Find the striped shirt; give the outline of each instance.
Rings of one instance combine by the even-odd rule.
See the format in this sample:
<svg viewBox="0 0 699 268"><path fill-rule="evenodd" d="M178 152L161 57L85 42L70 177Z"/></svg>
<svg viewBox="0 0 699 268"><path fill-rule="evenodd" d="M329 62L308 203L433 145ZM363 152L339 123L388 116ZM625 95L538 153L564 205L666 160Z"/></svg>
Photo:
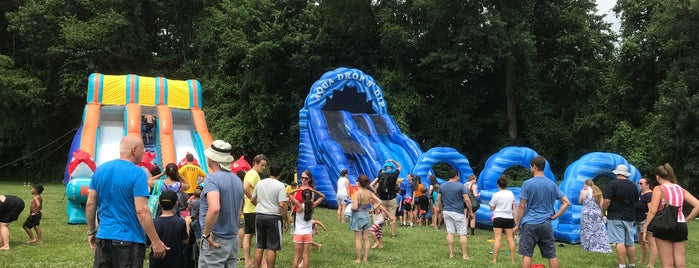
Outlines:
<svg viewBox="0 0 699 268"><path fill-rule="evenodd" d="M661 205L665 205L665 204L678 207L678 222L686 222L685 217L682 212L682 206L684 202L684 192L682 187L676 184L662 184L661 187L664 196L661 201Z"/></svg>

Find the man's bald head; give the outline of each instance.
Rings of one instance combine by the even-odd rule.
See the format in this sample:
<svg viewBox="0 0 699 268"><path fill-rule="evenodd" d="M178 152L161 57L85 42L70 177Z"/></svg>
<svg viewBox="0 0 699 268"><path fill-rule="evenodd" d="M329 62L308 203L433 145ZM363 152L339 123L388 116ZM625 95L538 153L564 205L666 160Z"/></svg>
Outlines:
<svg viewBox="0 0 699 268"><path fill-rule="evenodd" d="M145 151L142 140L140 138L133 136L125 136L120 142L120 158L131 162L135 164L141 162L142 157Z"/></svg>

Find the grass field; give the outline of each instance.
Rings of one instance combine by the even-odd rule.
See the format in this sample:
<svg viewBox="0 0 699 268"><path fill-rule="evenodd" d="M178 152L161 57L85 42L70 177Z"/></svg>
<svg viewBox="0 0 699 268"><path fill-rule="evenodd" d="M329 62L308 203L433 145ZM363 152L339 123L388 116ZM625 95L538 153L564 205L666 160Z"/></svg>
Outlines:
<svg viewBox="0 0 699 268"><path fill-rule="evenodd" d="M477 230L476 236L468 236L470 260L448 259L447 254L444 229L436 230L430 227L398 227L396 239L386 238L384 249L371 250L368 264L354 264L354 233L345 226L335 222L335 210L317 209L314 218L323 221L328 228L327 232L320 231L314 240L323 244L322 251L312 251L310 263L312 267L517 267L510 264L504 248L497 265L490 264L492 245L486 241L492 237L492 232L488 230ZM41 226L44 236L44 244L25 244L27 237L21 226L28 214L28 208L20 215L20 219L10 225L11 233L11 251L0 251L0 267L91 267L94 254L89 248L86 238L86 225L68 225L65 210L67 200L64 197L65 187L61 184L45 185L43 217ZM562 267L612 267L617 262L614 253L606 254L584 252L579 245L562 244L558 249L558 256ZM690 235L687 247L687 267L699 267L699 256L692 254L698 250L699 226L694 221L690 225ZM0 182L0 194L20 195L27 203L31 198L30 189L23 187L22 182ZM277 263L278 267L290 267L294 251L290 235L285 233L282 251L278 254ZM534 258L534 263L548 263L536 252ZM390 235L390 227L384 227L384 234ZM520 264L522 258L518 255L516 259ZM661 267L658 260L655 267ZM459 253L458 242L456 248Z"/></svg>

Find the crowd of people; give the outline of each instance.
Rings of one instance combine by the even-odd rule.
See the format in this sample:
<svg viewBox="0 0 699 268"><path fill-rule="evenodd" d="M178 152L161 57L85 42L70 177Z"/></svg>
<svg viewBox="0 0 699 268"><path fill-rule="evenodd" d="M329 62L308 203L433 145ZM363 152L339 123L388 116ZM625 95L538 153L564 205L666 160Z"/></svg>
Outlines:
<svg viewBox="0 0 699 268"><path fill-rule="evenodd" d="M140 162L145 150L141 138L126 136L120 142L120 158L98 166L91 180L86 208L88 243L94 251L94 267L142 267L147 247L150 267L183 267L189 264L205 267L236 267L240 261L247 267L275 267L276 255L282 248L282 235L287 231L293 234L293 267L310 267L312 246L323 246L312 239L317 227L326 228L322 222L313 219L314 209L324 201L325 195L316 189L312 174L307 170L300 173L300 186L295 179L288 185L281 181L282 166L276 163L269 164L269 177L260 177L268 165L268 158L261 154L253 157L253 165L248 172L231 173L231 144L217 139L204 152L210 173L206 174L195 163L192 155L188 153L185 165L167 164L163 173L148 174L135 165ZM631 181L627 165L619 165L612 172L617 176L602 190L591 180L585 181L577 202L583 206L580 223L581 245L585 251L604 253L616 252L618 267L637 267L633 232L638 233L641 255L638 263L653 268L658 257L664 267L685 267L687 223L699 214L699 200L678 185L672 167L666 163L656 169L656 187L646 176L640 179L637 187ZM457 234L463 260L469 260L468 235L475 235L475 213L480 205L476 176L471 175L464 184L457 170L450 170L448 181L439 184L433 175L428 186L423 185L420 177L410 174L404 179L399 178L401 164L389 158L384 164L377 177L372 179L363 174L358 176L356 190L350 183L347 170L342 170L337 181L337 221L354 231L356 262L367 262L370 250L384 247L383 227L389 225L392 238L396 238L396 226L409 228L417 226L445 227L448 258L454 258L454 241ZM549 261L549 267L559 267L552 225L572 204L554 182L544 176L546 160L538 155L530 162L531 177L522 184L518 198L508 188L508 181L503 174L497 181L498 190L487 204L492 212L493 236L492 263L497 263L503 240L507 242L510 263L515 264L515 236L519 233L517 254L522 255L521 267L531 267L534 250L538 245L541 256ZM25 205L20 197L0 194L0 250L9 250L9 224L17 219ZM23 227L29 237L27 243L43 242L40 225L43 185L36 183L31 188L30 213ZM670 231L650 223L660 212L671 211L675 218ZM681 209L686 202L693 207L686 218ZM157 207L148 204L155 196Z"/></svg>

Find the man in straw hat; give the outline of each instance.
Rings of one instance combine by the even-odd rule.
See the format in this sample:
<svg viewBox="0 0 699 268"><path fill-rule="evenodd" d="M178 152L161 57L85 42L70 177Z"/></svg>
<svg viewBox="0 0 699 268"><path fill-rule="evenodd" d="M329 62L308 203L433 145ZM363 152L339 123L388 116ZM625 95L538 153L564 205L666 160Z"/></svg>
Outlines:
<svg viewBox="0 0 699 268"><path fill-rule="evenodd" d="M204 187L201 193L201 200L199 220L202 228L201 249L198 263L200 267L218 267L222 265L229 267L235 267L238 259L239 240L237 236L238 224L237 220L240 215L240 210L243 200L243 188L240 179L234 174L230 172L230 164L233 160L230 143L220 140L215 140L205 152L206 160L210 173L205 180Z"/></svg>
<svg viewBox="0 0 699 268"><path fill-rule="evenodd" d="M616 179L609 182L606 187L603 194L602 215L607 213L609 242L613 244L616 248L618 263L618 267L622 268L626 267L635 267L635 247L633 234L634 228L634 205L639 199L639 192L635 184L627 178L632 174L628 172L628 167L622 164L617 166L612 172L616 175ZM626 260L628 256L628 266Z"/></svg>

